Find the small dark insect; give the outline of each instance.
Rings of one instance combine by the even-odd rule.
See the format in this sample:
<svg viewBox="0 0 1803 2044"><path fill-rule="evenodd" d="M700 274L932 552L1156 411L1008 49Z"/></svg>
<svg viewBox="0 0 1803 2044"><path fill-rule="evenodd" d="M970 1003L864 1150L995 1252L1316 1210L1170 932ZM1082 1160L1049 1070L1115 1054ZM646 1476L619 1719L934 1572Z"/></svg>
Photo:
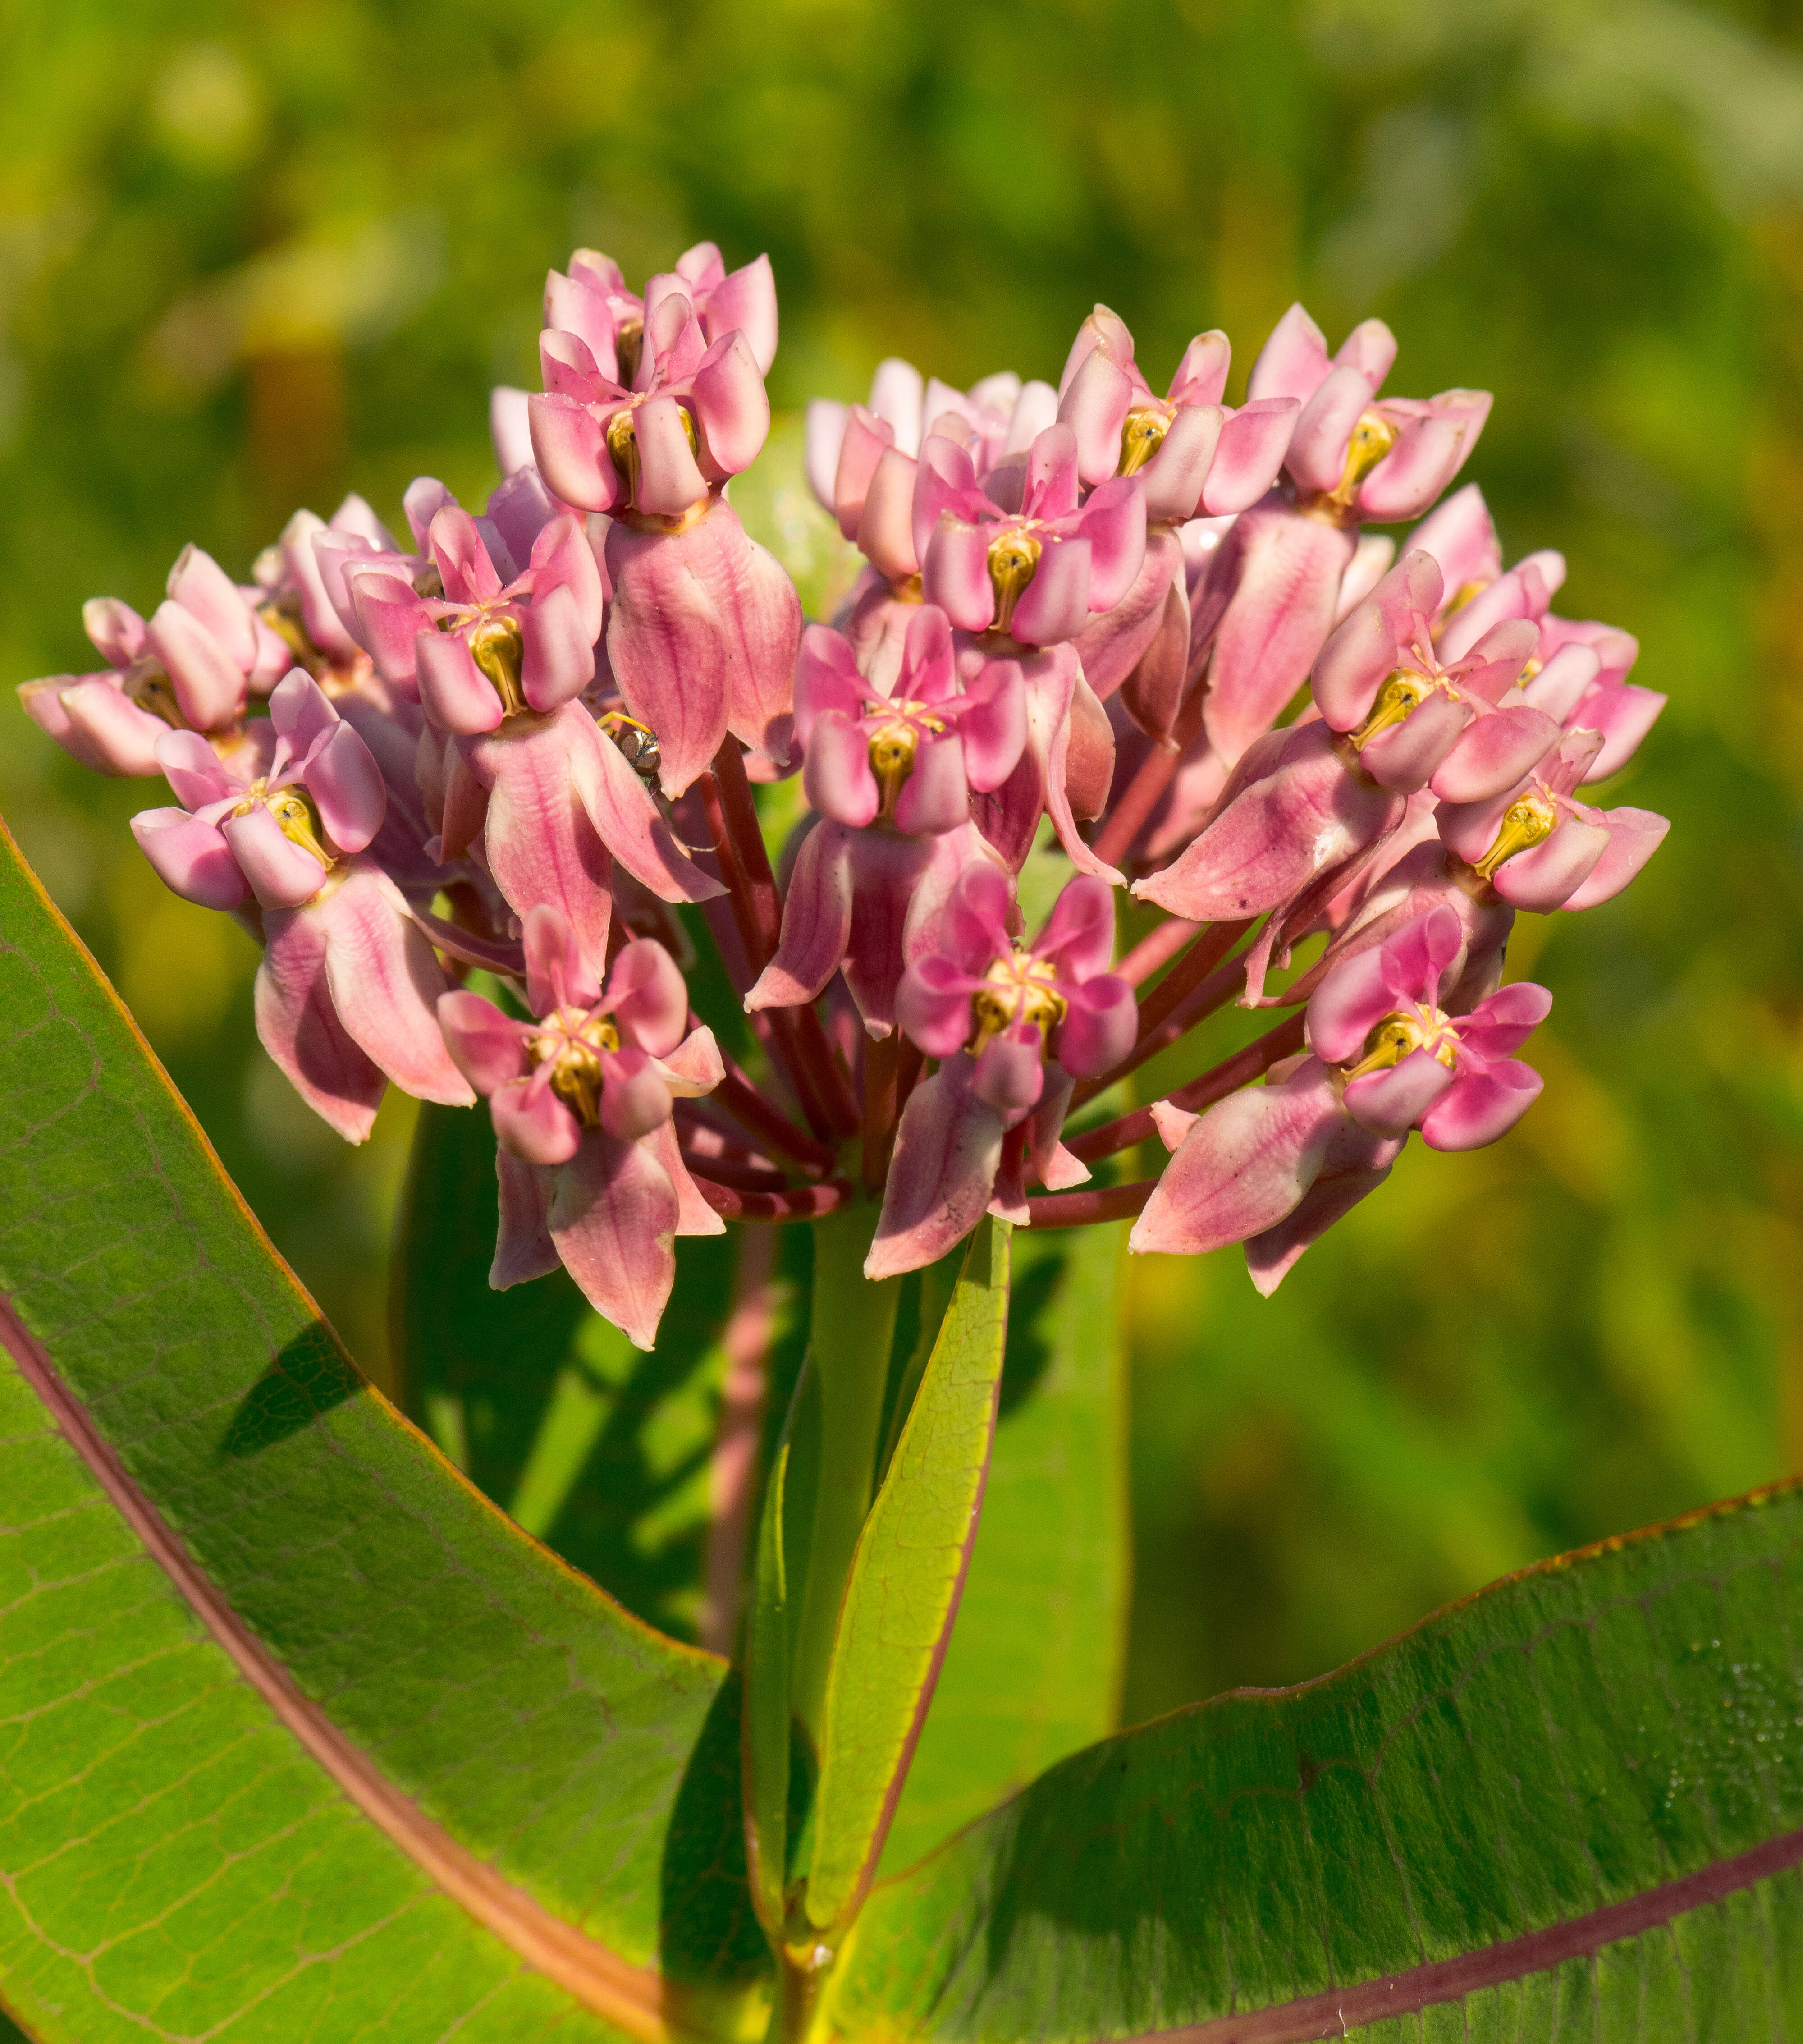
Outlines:
<svg viewBox="0 0 1803 2044"><path fill-rule="evenodd" d="M631 719L618 715L602 720L616 745L646 786L656 789L661 770L661 750L655 734L646 727Z"/></svg>

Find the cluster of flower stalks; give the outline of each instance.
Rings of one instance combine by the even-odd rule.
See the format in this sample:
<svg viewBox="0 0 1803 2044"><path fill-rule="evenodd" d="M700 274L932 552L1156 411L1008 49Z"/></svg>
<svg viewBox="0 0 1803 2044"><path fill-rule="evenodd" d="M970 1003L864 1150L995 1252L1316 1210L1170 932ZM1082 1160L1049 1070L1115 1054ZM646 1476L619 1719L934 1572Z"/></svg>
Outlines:
<svg viewBox="0 0 1803 2044"><path fill-rule="evenodd" d="M1396 344L1374 320L1333 352L1299 305L1265 341L1239 409L1224 405L1228 340L1199 334L1157 395L1119 318L1100 307L1080 326L1057 385L999 373L963 392L885 360L865 405L814 404L806 437L811 486L867 563L840 616L808 626L786 572L742 527L728 488L764 446L778 316L767 259L730 274L706 243L635 293L609 259L582 250L547 281L540 393L497 390L490 421L503 481L478 512L427 478L406 492L403 539L354 496L328 521L299 510L244 585L190 546L148 618L111 597L85 608L102 670L26 683L25 708L71 755L105 774L163 777L174 800L134 818L139 845L172 889L242 920L263 947L254 998L261 1041L307 1102L348 1140L364 1138L389 1082L431 1102L488 1103L497 1139L501 1224L491 1282L505 1288L565 1265L599 1312L648 1348L673 1282L673 1237L880 1206L864 1272L884 1278L938 1259L989 1213L1060 1227L1136 1214L1134 1249L1193 1254L1240 1242L1261 1290L1386 1175L1412 1130L1438 1150L1491 1142L1532 1104L1540 1082L1516 1053L1550 1006L1544 989L1501 982L1514 914L1590 909L1625 887L1663 835L1663 818L1585 798L1629 758L1664 700L1627 680L1638 647L1625 631L1553 614L1563 563L1544 551L1506 567L1476 486L1445 495L1479 438L1487 395L1384 396ZM1278 1012L1251 1047L1160 1101L1066 1136L1067 1117L1228 1002ZM690 932L704 928L750 1020L750 1070L727 1058L689 1002ZM1023 929L1015 876L1049 829L1072 871L1042 928ZM808 811L772 863L754 790L799 774ZM1091 1166L1157 1138L1170 1153L1157 1178L1091 1186ZM1164 917L1115 960L1122 889ZM1295 945L1325 936L1309 969L1279 986Z"/></svg>

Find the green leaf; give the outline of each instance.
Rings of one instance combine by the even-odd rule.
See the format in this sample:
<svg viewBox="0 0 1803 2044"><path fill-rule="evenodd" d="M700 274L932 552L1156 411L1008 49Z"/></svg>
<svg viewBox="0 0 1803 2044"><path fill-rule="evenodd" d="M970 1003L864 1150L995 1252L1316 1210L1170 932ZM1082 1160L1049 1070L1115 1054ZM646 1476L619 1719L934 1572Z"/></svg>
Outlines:
<svg viewBox="0 0 1803 2044"><path fill-rule="evenodd" d="M987 1216L978 1224L892 1463L860 1536L850 1571L828 1677L806 1904L810 1921L825 1930L854 1915L873 1874L934 1687L957 1606L978 1516L995 1425L1008 1308L1008 1225Z"/></svg>
<svg viewBox="0 0 1803 2044"><path fill-rule="evenodd" d="M40 2044L210 2035L497 2038L662 2034L669 2019L733 2024L762 1998L769 1961L746 1899L738 1798L738 1689L718 1660L662 1638L511 1524L359 1377L246 1209L117 1001L0 832L0 1996Z"/></svg>
<svg viewBox="0 0 1803 2044"><path fill-rule="evenodd" d="M905 1878L875 1890L861 1918L831 2009L840 2034L990 2039L1126 2038L1180 2027L1194 2044L1337 2036L1647 2039L1790 2034L1803 2011L1803 1490L1793 1484L1511 1577L1329 1677L1289 1691L1234 1692L1122 1735L1069 1758Z"/></svg>
<svg viewBox="0 0 1803 2044"><path fill-rule="evenodd" d="M701 1601L709 1508L708 1473L727 1362L720 1335L730 1308L735 1237L683 1238L678 1246L678 1278L654 1354L644 1354L591 1309L564 1271L501 1293L489 1287L497 1208L493 1128L485 1111L422 1105L397 1222L391 1283L392 1336L409 1411L455 1463L516 1520L654 1624L692 1639Z"/></svg>
<svg viewBox="0 0 1803 2044"><path fill-rule="evenodd" d="M892 1876L1065 1755L1107 1735L1118 1723L1130 1582L1122 1347L1118 1299L1122 1229L1092 1227L1049 1233L1022 1229L1012 1237L1011 1293L998 1424L980 1517L955 1628L884 1853L880 1874Z"/></svg>

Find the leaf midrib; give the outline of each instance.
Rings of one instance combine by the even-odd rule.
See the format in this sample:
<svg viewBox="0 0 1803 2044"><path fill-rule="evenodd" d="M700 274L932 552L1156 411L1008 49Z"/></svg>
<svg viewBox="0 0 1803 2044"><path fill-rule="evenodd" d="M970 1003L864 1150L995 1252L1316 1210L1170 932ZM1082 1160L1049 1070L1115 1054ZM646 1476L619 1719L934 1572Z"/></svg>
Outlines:
<svg viewBox="0 0 1803 2044"><path fill-rule="evenodd" d="M181 1597L273 1712L363 1815L486 1930L585 2005L635 2038L660 2044L675 2028L666 1985L657 1971L634 1965L557 1916L453 1838L387 1779L297 1686L244 1623L134 1480L6 1293L0 1292L0 1344L53 1417L59 1428Z"/></svg>

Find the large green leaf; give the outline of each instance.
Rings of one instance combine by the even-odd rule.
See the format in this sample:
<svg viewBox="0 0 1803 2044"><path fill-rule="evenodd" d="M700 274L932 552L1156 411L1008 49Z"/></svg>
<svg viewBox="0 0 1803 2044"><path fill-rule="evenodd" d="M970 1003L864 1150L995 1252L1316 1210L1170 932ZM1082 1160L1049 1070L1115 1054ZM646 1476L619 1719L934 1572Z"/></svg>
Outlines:
<svg viewBox="0 0 1803 2044"><path fill-rule="evenodd" d="M459 2038L648 2034L758 1988L768 1961L745 1897L737 1788L738 1696L720 1662L654 1633L508 1522L359 1377L247 1211L114 997L0 833L0 1997L44 2044L175 2036Z"/></svg>
<svg viewBox="0 0 1803 2044"><path fill-rule="evenodd" d="M1235 1692L1105 1742L1068 1760L904 1879L875 1890L861 1919L832 2012L842 2034L1045 2040L1118 2038L1178 2030L1191 2044L1272 2044L1350 2032L1375 2038L1746 2039L1795 2034L1803 2004L1803 1487L1792 1485L1548 1564L1496 1585L1335 1674L1291 1691Z"/></svg>
<svg viewBox="0 0 1803 2044"><path fill-rule="evenodd" d="M1117 1279L1123 1247L1118 1228L1091 1228L1049 1233L1024 1229L1015 1231L999 1414L986 1489L958 1617L882 1861L882 1873L892 1875L1060 1759L1115 1728L1124 1656L1129 1582L1124 1399Z"/></svg>
<svg viewBox="0 0 1803 2044"><path fill-rule="evenodd" d="M828 1673L806 1905L810 1921L825 1930L850 1920L873 1877L898 1794L921 1731L959 1603L980 1511L995 1423L1009 1306L1009 1224L986 1216L978 1223L881 1488L871 1507L849 1572Z"/></svg>

